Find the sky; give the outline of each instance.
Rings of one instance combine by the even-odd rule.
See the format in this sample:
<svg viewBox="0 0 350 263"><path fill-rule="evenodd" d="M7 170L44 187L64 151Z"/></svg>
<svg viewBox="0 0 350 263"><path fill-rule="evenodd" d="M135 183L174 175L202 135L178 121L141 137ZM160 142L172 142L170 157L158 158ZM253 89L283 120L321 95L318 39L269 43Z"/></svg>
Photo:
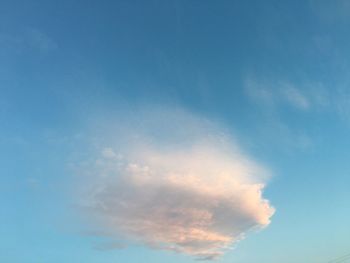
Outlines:
<svg viewBox="0 0 350 263"><path fill-rule="evenodd" d="M226 263L330 262L350 253L350 190L350 138L350 38L348 32L350 24L350 2L345 0L228 1L192 0L132 0L102 1L1 0L0 12L0 261L12 263L48 263L181 262L188 263L203 260Z"/></svg>

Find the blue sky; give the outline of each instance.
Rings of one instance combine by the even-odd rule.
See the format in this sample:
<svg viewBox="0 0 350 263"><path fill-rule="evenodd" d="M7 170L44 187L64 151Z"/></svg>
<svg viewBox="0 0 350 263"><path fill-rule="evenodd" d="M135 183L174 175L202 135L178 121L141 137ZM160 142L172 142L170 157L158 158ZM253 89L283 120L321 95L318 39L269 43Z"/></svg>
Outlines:
<svg viewBox="0 0 350 263"><path fill-rule="evenodd" d="M179 253L149 245L149 232L114 236L114 228L90 222L95 213L81 213L79 206L88 202L83 189L109 184L107 179L91 179L109 169L114 173L139 174L128 168L137 166L128 159L126 171L112 170L119 152L146 164L149 156L163 161L154 167L172 175L174 159L177 169L189 169L195 173L194 180L210 180L195 164L202 153L214 164L207 171L221 165L236 174L230 163L242 165L241 158L250 162L242 171L263 167L267 174L248 179L239 171L235 182L251 185L264 184L263 196L277 212L264 214L272 222L255 224L266 226L261 231L241 230L247 236L218 258L218 262L302 262L319 263L349 253L350 231L349 184L350 108L349 47L350 5L346 0L324 1L208 1L133 1L31 1L3 0L0 4L0 150L1 256L1 262L51 262L194 262L197 254L205 250L200 246L178 246ZM101 249L113 236L121 245L114 249ZM114 210L112 215L132 221L136 218ZM111 192L123 187L138 192L128 181ZM167 181L166 186L179 191L185 189L176 182L175 188ZM159 238L151 241L170 240L163 232L158 232ZM133 196L127 200L129 205L141 203ZM92 234L96 227L107 228L97 234ZM242 188L237 192L228 192L240 199ZM161 179L156 173L152 178L152 184ZM99 162L101 153L109 160ZM169 208L160 200L158 206ZM97 199L106 205L110 200ZM116 194L111 196L117 200L122 197ZM227 218L228 222L235 222L236 218ZM217 181L229 182L218 176ZM233 214L240 216L241 210Z"/></svg>

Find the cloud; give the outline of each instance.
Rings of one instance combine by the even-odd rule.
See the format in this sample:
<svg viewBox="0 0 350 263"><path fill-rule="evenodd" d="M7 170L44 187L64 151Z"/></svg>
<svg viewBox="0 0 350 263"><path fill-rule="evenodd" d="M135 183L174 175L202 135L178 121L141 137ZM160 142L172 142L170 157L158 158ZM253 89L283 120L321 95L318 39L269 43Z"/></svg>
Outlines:
<svg viewBox="0 0 350 263"><path fill-rule="evenodd" d="M5 54L11 53L14 54L21 54L34 51L39 52L45 54L58 49L58 44L50 37L45 33L36 28L28 27L30 28L25 28L20 31L8 33L4 32L0 32L0 44L1 52Z"/></svg>
<svg viewBox="0 0 350 263"><path fill-rule="evenodd" d="M247 95L251 98L257 101L261 102L265 104L273 104L275 99L275 96L272 90L260 81L258 81L253 78L246 78L244 82L244 87Z"/></svg>
<svg viewBox="0 0 350 263"><path fill-rule="evenodd" d="M261 78L248 77L244 81L244 89L249 98L260 104L274 108L281 107L291 107L298 110L303 111L314 109L319 109L327 107L329 104L329 95L322 83L317 83L305 82L300 85L296 85L289 81L281 79L273 80L268 80Z"/></svg>
<svg viewBox="0 0 350 263"><path fill-rule="evenodd" d="M130 240L143 243L152 248L175 251L181 253L194 256L198 259L214 259L223 254L225 250L244 238L248 231L267 227L275 210L262 195L268 172L241 151L228 135L217 125L182 111L154 111L135 118L124 118L115 122L116 126L101 130L106 131L104 136L100 135L95 138L103 138L102 147L94 163L83 171L84 176L79 182L84 191L80 196L80 204L86 214L101 230L102 234L109 238L114 237L119 240Z"/></svg>
<svg viewBox="0 0 350 263"><path fill-rule="evenodd" d="M54 50L58 48L57 43L45 33L35 28L28 28L26 32L26 40L30 46L41 51L42 52L48 52Z"/></svg>
<svg viewBox="0 0 350 263"><path fill-rule="evenodd" d="M350 5L349 1L345 0L323 1L325 0L309 0L309 3L312 11L323 20L328 22L335 23L349 18Z"/></svg>
<svg viewBox="0 0 350 263"><path fill-rule="evenodd" d="M309 100L302 94L300 90L299 90L295 87L289 83L285 83L282 86L281 90L285 100L295 107L302 110L305 110L309 108L310 104Z"/></svg>

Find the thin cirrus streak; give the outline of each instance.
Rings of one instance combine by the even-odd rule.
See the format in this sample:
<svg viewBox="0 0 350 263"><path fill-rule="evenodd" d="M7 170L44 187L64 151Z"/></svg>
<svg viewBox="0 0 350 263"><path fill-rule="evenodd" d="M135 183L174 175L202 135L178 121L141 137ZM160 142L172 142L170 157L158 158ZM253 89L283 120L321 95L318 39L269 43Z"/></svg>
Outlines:
<svg viewBox="0 0 350 263"><path fill-rule="evenodd" d="M177 114L175 119L181 122L183 129L189 128L187 132L179 134L170 128L167 135L159 142L156 137L151 138L149 130L146 135L131 136L118 134L111 147L105 147L90 170L89 190L83 198L85 210L104 228L109 237L120 237L140 242L156 249L170 250L194 256L199 259L214 259L223 254L225 250L243 238L249 230L263 228L268 225L275 209L261 196L265 186L263 177L266 171L240 152L237 147L222 138L222 133L204 124L196 117L182 117ZM151 130L158 130L153 121ZM186 136L186 143L177 142ZM163 120L158 124L163 127ZM196 129L192 129L195 122Z"/></svg>

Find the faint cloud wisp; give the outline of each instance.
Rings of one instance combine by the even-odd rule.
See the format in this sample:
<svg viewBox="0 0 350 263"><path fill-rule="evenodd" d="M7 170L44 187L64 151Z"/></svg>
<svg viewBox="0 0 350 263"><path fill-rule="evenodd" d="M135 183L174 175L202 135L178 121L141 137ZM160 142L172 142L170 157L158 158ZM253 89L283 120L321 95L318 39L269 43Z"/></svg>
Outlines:
<svg viewBox="0 0 350 263"><path fill-rule="evenodd" d="M258 78L253 76L245 77L243 84L246 95L255 102L271 108L290 107L298 110L302 112L310 110L318 110L327 108L330 104L329 92L322 83L306 81L300 84L298 84L282 79L274 79Z"/></svg>

